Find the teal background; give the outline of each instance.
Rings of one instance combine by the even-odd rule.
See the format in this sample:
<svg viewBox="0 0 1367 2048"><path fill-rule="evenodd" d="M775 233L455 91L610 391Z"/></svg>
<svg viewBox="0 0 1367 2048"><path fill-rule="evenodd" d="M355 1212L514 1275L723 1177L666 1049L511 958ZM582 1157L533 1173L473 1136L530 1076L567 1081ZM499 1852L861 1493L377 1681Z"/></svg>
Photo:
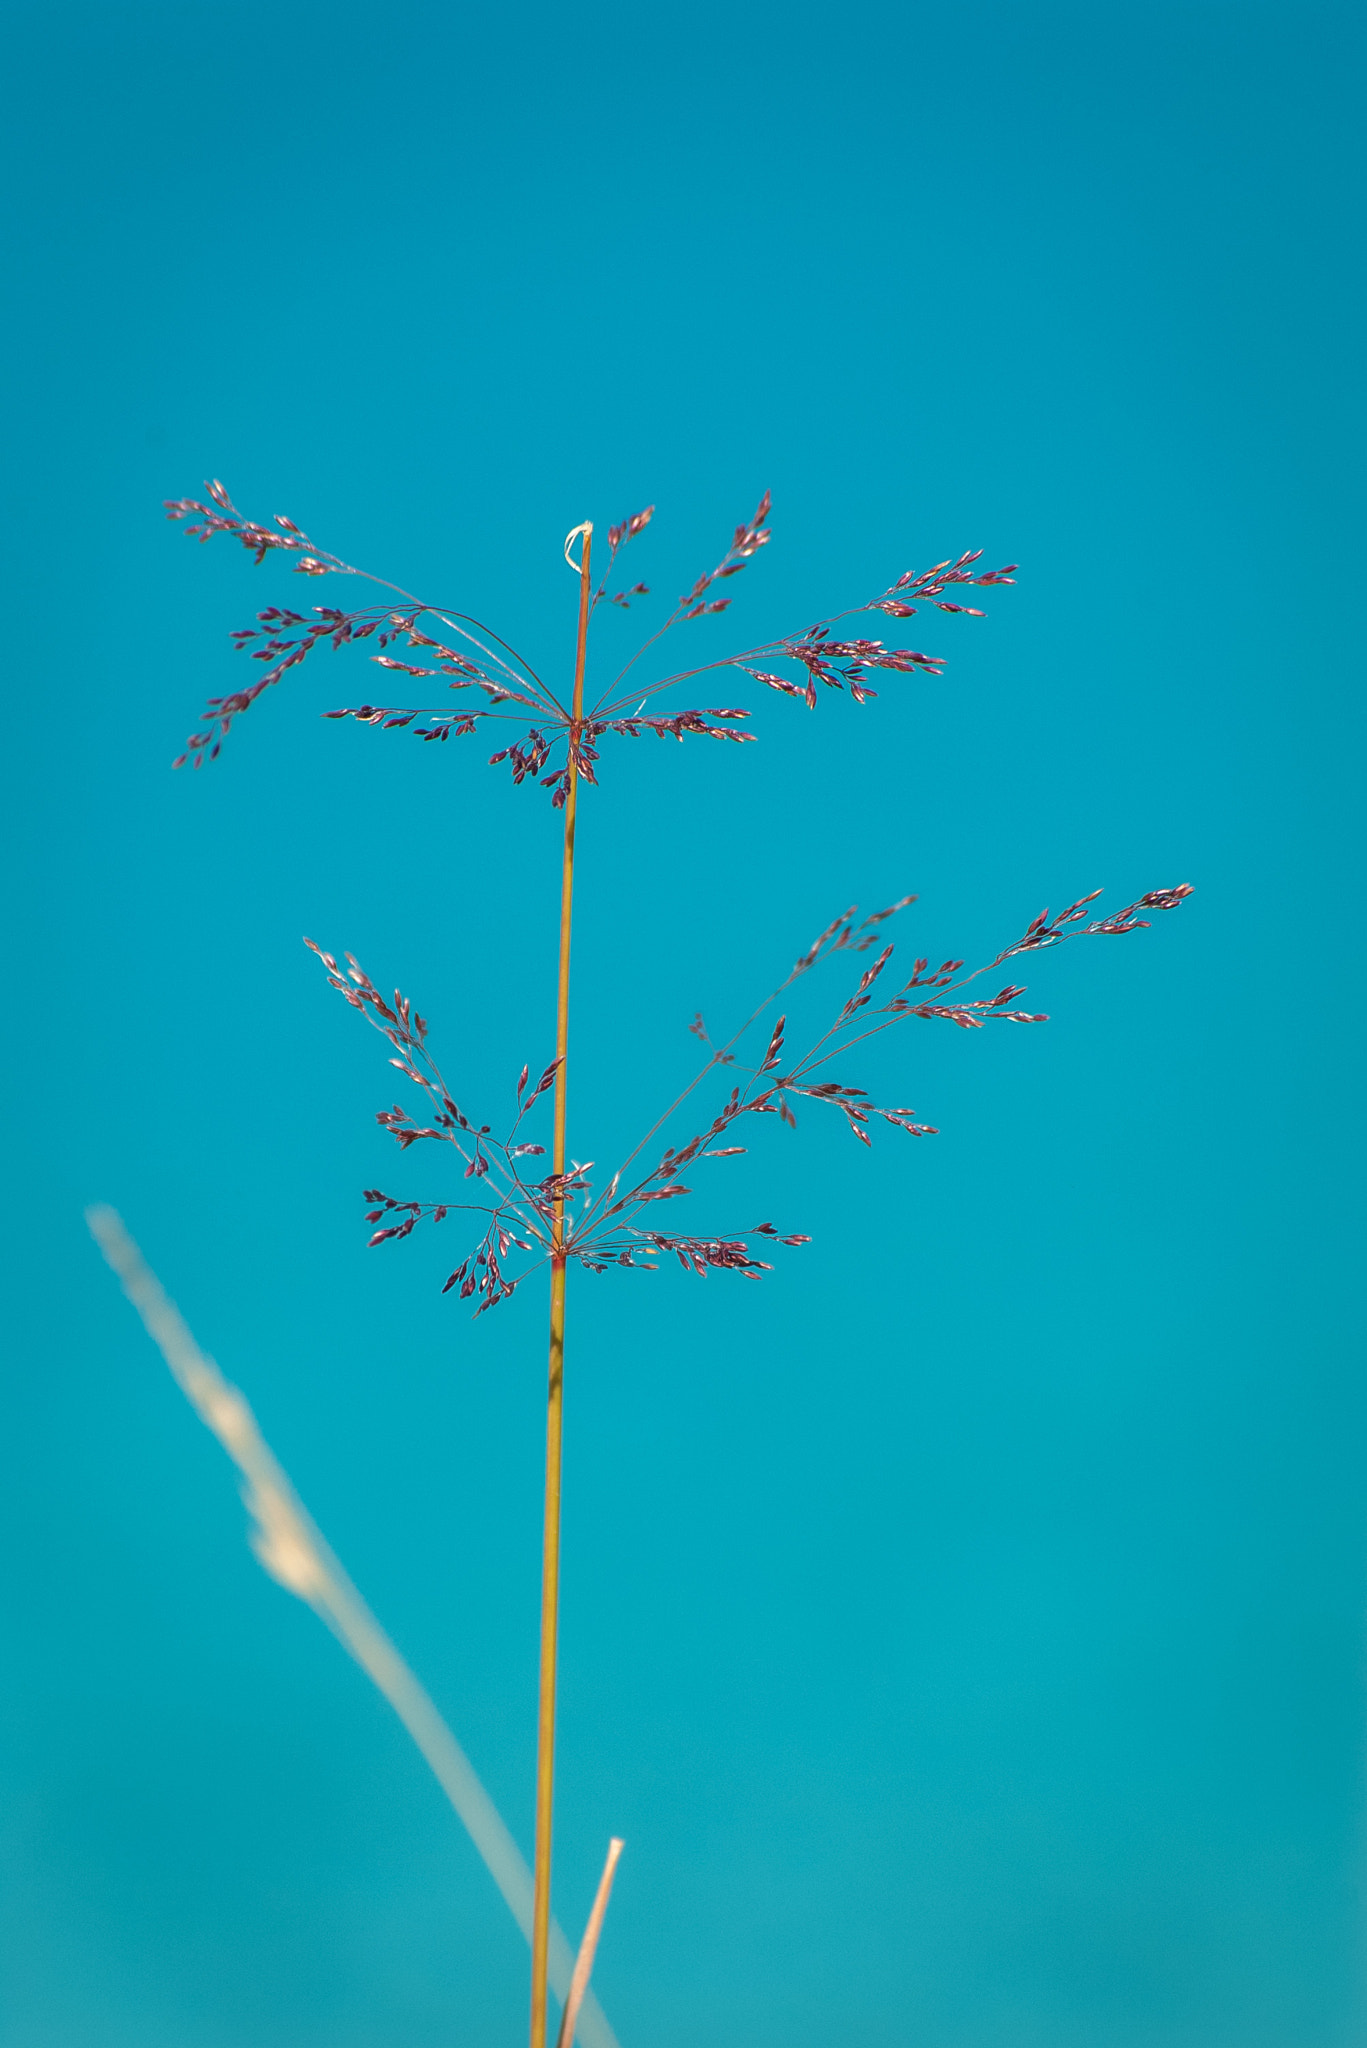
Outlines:
<svg viewBox="0 0 1367 2048"><path fill-rule="evenodd" d="M616 745L582 822L572 1145L607 1160L686 1068L688 1017L735 1018L840 906L918 891L910 950L980 956L1049 904L1191 880L1198 894L1150 931L1029 962L1047 1028L965 1034L918 1024L854 1071L943 1130L865 1152L813 1116L758 1143L740 1203L814 1235L760 1286L667 1273L574 1282L570 1322L558 1913L579 1930L610 1830L628 1842L595 1981L625 2048L1325 2048L1362 2041L1364 1450L1361 1332L1361 14L1331 5L600 7L53 5L4 11L7 1075L0 2035L5 2048L489 2048L523 2036L526 1955L499 1898L404 1735L316 1621L257 1570L225 1459L186 1407L82 1229L83 1203L115 1202L530 1848L545 1304L535 1288L475 1326L437 1292L446 1240L364 1253L357 1190L408 1181L371 1117L391 1097L379 1047L325 988L303 931L416 994L467 1098L496 1112L551 1039L557 818L463 747L317 721L375 687L360 658L324 655L245 718L212 771L168 772L204 696L240 679L226 636L264 602L332 596L163 525L158 504L220 474L249 512L287 511L329 547L476 612L563 674L574 625L563 533L659 503L632 570L672 596L772 487L775 539L709 633L718 650L807 620L969 545L1025 566L985 620L916 625L952 662L943 683L890 681L876 705L755 703L758 747Z"/></svg>

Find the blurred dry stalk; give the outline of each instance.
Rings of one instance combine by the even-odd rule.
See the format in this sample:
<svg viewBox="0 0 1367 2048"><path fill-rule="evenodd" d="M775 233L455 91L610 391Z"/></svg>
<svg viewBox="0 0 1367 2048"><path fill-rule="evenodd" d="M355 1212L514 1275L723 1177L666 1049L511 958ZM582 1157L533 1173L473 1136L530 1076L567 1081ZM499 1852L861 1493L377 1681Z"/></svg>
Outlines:
<svg viewBox="0 0 1367 2048"><path fill-rule="evenodd" d="M441 1785L526 1939L532 1934L533 1884L531 1871L457 1740L328 1547L263 1438L246 1399L202 1351L114 1209L101 1205L86 1211L87 1225L185 1396L239 1469L243 1500L252 1521L248 1542L261 1565L278 1583L312 1607L393 1708ZM615 1839L584 1945L576 1962L560 1927L551 1922L548 1976L568 2015L584 2004L579 2028L587 2048L618 2048L616 2037L596 1999L586 1989L611 1878L622 1844ZM573 2025L562 2037L568 2048Z"/></svg>
<svg viewBox="0 0 1367 2048"><path fill-rule="evenodd" d="M565 2001L556 2048L571 2048L585 1998L618 1862L624 1846L622 1839L613 1837L610 1841L606 1861L573 1972L569 1993Z"/></svg>
<svg viewBox="0 0 1367 2048"><path fill-rule="evenodd" d="M236 720L319 648L371 643L383 671L438 682L461 696L460 707L351 704L323 714L445 743L500 721L525 728L489 758L509 766L515 784L540 782L563 815L555 1057L532 1087L523 1065L509 1134L502 1140L460 1108L427 1045L427 1022L397 989L391 1006L349 953L344 964L311 941L333 985L390 1043L390 1064L423 1093L419 1121L396 1103L376 1118L403 1151L421 1140L452 1146L463 1163L461 1197L426 1203L366 1190L373 1244L407 1238L421 1220L482 1215L482 1237L445 1280L481 1313L509 1297L529 1273L549 1266L550 1308L530 2048L545 2048L555 1733L566 1269L653 1268L664 1253L698 1276L719 1269L753 1279L768 1268L749 1238L796 1247L810 1240L765 1221L737 1229L679 1235L657 1227L658 1205L691 1194L678 1174L695 1163L737 1156L734 1125L757 1114L795 1127L794 1101L834 1109L865 1146L873 1117L916 1138L935 1133L907 1107L876 1105L863 1089L831 1078L829 1063L866 1039L907 1019L942 1019L970 1032L992 1021L1043 1022L1043 1016L1013 1007L1025 989L1011 982L991 996L966 995L966 987L996 966L1075 936L1131 932L1150 922L1140 912L1176 908L1188 886L1150 891L1118 912L1084 921L1098 891L1032 921L1020 938L965 975L963 959L920 959L898 991L880 982L895 949L885 944L826 1029L799 1055L787 1049L787 1015L776 1018L762 1058L742 1067L736 1046L786 989L825 959L878 945L884 921L915 901L909 896L855 924L853 910L836 918L732 1037L714 1045L699 1016L692 1027L708 1051L705 1066L595 1194L587 1163L566 1159L569 990L578 785L596 783L604 738L749 741L747 709L733 705L648 713L646 704L692 679L727 670L815 709L821 691L847 692L858 706L875 697L872 676L939 678L944 657L851 632L847 620L902 624L924 608L982 618L959 594L1014 582L1015 564L984 570L979 549L899 577L868 600L746 649L627 685L632 670L667 633L730 608L715 588L743 571L770 539L768 492L713 568L696 578L656 629L585 707L586 648L590 616L604 600L625 609L650 594L644 584L611 590L620 552L652 523L653 505L608 529L606 574L593 588L591 521L568 535L564 555L580 586L571 688L557 694L510 643L464 611L432 604L322 548L282 514L270 526L242 516L217 480L204 500L167 501L167 515L202 543L222 534L260 562L277 554L307 578L361 579L388 594L354 609L315 605L312 616L272 603L232 639L263 671L244 689L211 701L175 766L214 759ZM704 1127L627 1180L627 1169L709 1074L724 1067L742 1073ZM546 1152L522 1133L523 1118L554 1087L551 1172L529 1179L523 1162Z"/></svg>

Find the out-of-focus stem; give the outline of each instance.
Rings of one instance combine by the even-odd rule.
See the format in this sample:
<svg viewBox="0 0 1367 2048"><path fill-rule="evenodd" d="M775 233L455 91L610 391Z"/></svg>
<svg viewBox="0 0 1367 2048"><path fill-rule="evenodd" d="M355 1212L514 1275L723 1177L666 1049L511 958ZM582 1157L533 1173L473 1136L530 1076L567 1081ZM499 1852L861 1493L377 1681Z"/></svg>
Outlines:
<svg viewBox="0 0 1367 2048"><path fill-rule="evenodd" d="M540 1655L530 2048L547 2048L547 1964L550 1916L558 1605L565 1295L564 1198L558 1192L553 1205L548 1389ZM577 753L582 715L586 638L591 599L591 524L582 529L581 581L576 658L568 750L560 919L555 1092L552 1173L558 1177L565 1174L570 957L578 774Z"/></svg>
<svg viewBox="0 0 1367 2048"><path fill-rule="evenodd" d="M459 1743L324 1541L263 1438L244 1396L200 1350L186 1324L147 1266L115 1211L102 1205L87 1210L88 1226L187 1399L238 1468L251 1523L250 1545L264 1569L282 1586L312 1607L392 1706L450 1800L529 1944L533 1925L533 1876ZM550 1921L549 1977L555 1992L569 2001L576 1962L557 1923ZM589 2048L619 2048L614 2033L590 1991L582 2008L580 2031Z"/></svg>
<svg viewBox="0 0 1367 2048"><path fill-rule="evenodd" d="M611 1838L604 1868L575 1965L562 2017L556 2048L572 2048L581 2006L587 1991L616 1868L625 1843L619 1838Z"/></svg>

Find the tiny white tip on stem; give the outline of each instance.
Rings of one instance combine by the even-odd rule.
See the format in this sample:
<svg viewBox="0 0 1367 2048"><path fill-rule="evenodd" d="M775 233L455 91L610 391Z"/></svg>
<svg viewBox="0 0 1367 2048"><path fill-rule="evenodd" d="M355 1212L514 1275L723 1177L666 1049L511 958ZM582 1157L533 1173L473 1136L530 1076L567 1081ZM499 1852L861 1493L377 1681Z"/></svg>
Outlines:
<svg viewBox="0 0 1367 2048"><path fill-rule="evenodd" d="M564 546L565 561L575 574L582 574L582 562L575 562L570 551L575 540L582 536L591 536L593 531L592 521L586 521L577 526L567 535Z"/></svg>

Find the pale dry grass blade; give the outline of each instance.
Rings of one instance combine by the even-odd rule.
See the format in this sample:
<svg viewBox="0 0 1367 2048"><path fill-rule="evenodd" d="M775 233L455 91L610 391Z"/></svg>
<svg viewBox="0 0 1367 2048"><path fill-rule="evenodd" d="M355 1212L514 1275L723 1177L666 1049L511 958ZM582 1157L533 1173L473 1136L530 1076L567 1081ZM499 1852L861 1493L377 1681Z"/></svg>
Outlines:
<svg viewBox="0 0 1367 2048"><path fill-rule="evenodd" d="M556 2048L572 2048L577 2024L586 1994L618 1861L625 1844L620 1838L611 1838L604 1868L575 1965L568 1995L563 2010Z"/></svg>
<svg viewBox="0 0 1367 2048"><path fill-rule="evenodd" d="M530 1942L533 1923L533 1884L531 1872L459 1743L326 1544L260 1432L247 1400L203 1353L113 1208L97 1205L86 1212L88 1227L188 1400L231 1457L241 1475L243 1499L253 1523L248 1539L259 1562L275 1580L314 1609L391 1705L441 1785L524 1935ZM563 1930L552 1924L548 1975L558 1998L570 1997L575 1967ZM584 2005L580 2031L587 2048L619 2048L613 2030L591 1993Z"/></svg>

